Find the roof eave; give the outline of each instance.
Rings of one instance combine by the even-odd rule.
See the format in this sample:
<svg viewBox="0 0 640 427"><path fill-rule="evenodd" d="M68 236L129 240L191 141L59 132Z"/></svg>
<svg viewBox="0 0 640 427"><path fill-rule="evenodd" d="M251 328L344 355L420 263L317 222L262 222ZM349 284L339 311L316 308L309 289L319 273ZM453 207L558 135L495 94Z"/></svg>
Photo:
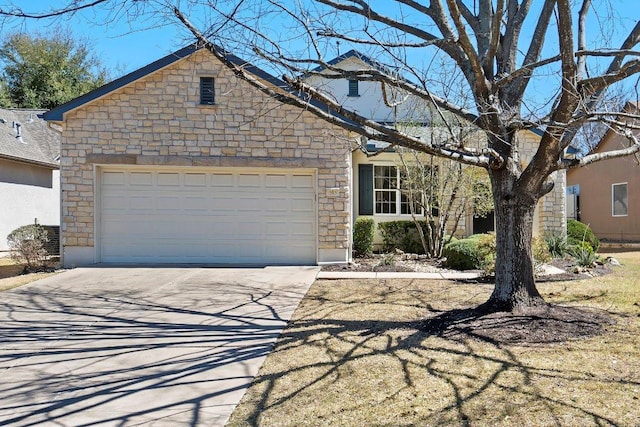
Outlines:
<svg viewBox="0 0 640 427"><path fill-rule="evenodd" d="M60 169L59 164L54 162L48 163L50 162L43 162L35 160L27 159L19 157L3 154L0 153L0 158L16 162L25 163L38 166L43 167L54 170Z"/></svg>

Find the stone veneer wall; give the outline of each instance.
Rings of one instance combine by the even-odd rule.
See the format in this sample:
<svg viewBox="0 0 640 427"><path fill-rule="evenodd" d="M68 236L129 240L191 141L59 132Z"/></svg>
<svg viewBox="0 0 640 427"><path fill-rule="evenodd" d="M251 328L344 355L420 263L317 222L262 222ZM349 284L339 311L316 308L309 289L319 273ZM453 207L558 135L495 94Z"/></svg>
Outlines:
<svg viewBox="0 0 640 427"><path fill-rule="evenodd" d="M538 203L538 235L542 236L547 232L566 233L566 171L559 171L552 175L555 181L555 185L552 191L544 196ZM539 143L540 137L529 131L524 131L519 134L521 154L526 163L531 158L537 149Z"/></svg>
<svg viewBox="0 0 640 427"><path fill-rule="evenodd" d="M207 51L201 50L192 55L67 114L65 118L61 152L62 236L66 265L78 265L95 262L94 202L94 164L117 164L242 167L313 168L317 170L318 247L318 261L347 261L350 257L350 151L345 132L333 127L310 113L275 101L237 78ZM199 105L199 77L215 77L216 106Z"/></svg>

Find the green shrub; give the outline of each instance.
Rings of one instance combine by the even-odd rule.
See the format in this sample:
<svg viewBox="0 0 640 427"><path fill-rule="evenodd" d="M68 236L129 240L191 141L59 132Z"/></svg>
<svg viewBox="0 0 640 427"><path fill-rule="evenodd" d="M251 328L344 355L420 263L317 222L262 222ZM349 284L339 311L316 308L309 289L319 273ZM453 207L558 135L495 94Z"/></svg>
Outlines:
<svg viewBox="0 0 640 427"><path fill-rule="evenodd" d="M452 269L461 270L467 270L480 268L482 258L478 248L478 239L461 239L446 245L443 251L443 255L446 259L445 266Z"/></svg>
<svg viewBox="0 0 640 427"><path fill-rule="evenodd" d="M355 220L353 235L353 247L357 256L370 256L373 251L373 245L375 229L375 222L372 218L360 217Z"/></svg>
<svg viewBox="0 0 640 427"><path fill-rule="evenodd" d="M37 271L43 269L46 265L48 254L45 248L46 241L48 243L47 231L38 225L26 225L13 230L7 237L8 246L11 251L11 258L18 263L25 263L25 271Z"/></svg>
<svg viewBox="0 0 640 427"><path fill-rule="evenodd" d="M549 249L547 241L543 238L538 237L534 237L532 243L532 250L533 260L534 274L537 276L542 273L543 269L542 268L543 264L549 263L553 258Z"/></svg>
<svg viewBox="0 0 640 427"><path fill-rule="evenodd" d="M484 270L486 274L492 274L495 270L496 248L496 237L494 233L474 235L446 246L443 254L447 259L445 264L449 268L461 270L476 269L480 269ZM532 252L534 264L538 265L546 263L552 259L544 239L534 238L532 242Z"/></svg>
<svg viewBox="0 0 640 427"><path fill-rule="evenodd" d="M598 239L593 232L589 226L573 219L569 219L567 222L567 240L570 245L575 245L579 242L588 242L596 253L600 244Z"/></svg>
<svg viewBox="0 0 640 427"><path fill-rule="evenodd" d="M567 236L562 233L558 232L550 232L545 234L544 241L550 254L552 258L562 258L570 253L571 246L568 241Z"/></svg>
<svg viewBox="0 0 640 427"><path fill-rule="evenodd" d="M491 274L495 272L496 244L496 237L494 233L488 234L480 234L471 236L471 238L477 240L480 259L479 269L480 268L485 271L486 274Z"/></svg>
<svg viewBox="0 0 640 427"><path fill-rule="evenodd" d="M584 241L580 241L573 244L570 248L570 253L574 258L578 255L577 254L585 252L585 251L591 254L595 254L595 252L591 245L588 242Z"/></svg>
<svg viewBox="0 0 640 427"><path fill-rule="evenodd" d="M546 241L542 238L538 237L534 237L532 243L532 251L533 259L535 264L544 264L550 262L553 258L548 248Z"/></svg>
<svg viewBox="0 0 640 427"><path fill-rule="evenodd" d="M592 267L597 258L597 256L590 244L585 241L581 241L574 245L571 252L578 265L582 267Z"/></svg>
<svg viewBox="0 0 640 427"><path fill-rule="evenodd" d="M424 254L425 252L419 235L416 228L415 222L411 220L401 220L397 221L382 222L377 225L383 240L383 250L389 252L398 249L406 253ZM425 221L418 221L422 228L425 239L429 239Z"/></svg>

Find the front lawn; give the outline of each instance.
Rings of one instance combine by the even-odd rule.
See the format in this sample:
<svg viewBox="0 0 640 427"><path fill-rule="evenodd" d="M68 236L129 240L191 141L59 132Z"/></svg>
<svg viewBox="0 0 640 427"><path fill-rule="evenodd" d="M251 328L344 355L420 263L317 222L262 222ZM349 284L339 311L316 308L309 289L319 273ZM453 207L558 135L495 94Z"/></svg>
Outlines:
<svg viewBox="0 0 640 427"><path fill-rule="evenodd" d="M558 341L550 334L542 334L543 340L527 340L532 318L500 318L485 322L485 336L466 333L463 328L425 332L424 321L451 310L468 308L487 300L492 285L422 280L321 280L316 282L298 308L292 320L229 421L229 426L530 426L577 426L602 425L637 426L640 416L640 253L615 254L624 265L608 275L587 280L542 283L538 287L548 301L574 307L588 307L596 319L612 317L615 322L583 326L592 330L603 329L599 335ZM491 338L491 327L500 338L500 330L508 327L511 331L521 328L523 338L515 343Z"/></svg>

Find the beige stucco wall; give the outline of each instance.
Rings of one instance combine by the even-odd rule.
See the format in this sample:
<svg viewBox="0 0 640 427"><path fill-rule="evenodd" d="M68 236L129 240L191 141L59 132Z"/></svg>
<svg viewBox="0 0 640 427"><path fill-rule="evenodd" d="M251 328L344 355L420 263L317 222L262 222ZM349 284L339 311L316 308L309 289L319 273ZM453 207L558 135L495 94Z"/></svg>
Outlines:
<svg viewBox="0 0 640 427"><path fill-rule="evenodd" d="M8 251L7 237L9 233L18 227L25 225L32 224L36 221L43 225L60 225L60 198L59 171L31 164L0 159L0 251Z"/></svg>
<svg viewBox="0 0 640 427"><path fill-rule="evenodd" d="M640 168L634 156L597 162L581 168L570 170L567 175L567 185L580 185L579 204L580 221L590 225L597 237L601 239L613 241L640 241L640 197L639 193L640 173ZM613 216L612 209L612 184L627 183L628 199L628 216ZM610 151L628 146L624 139L612 132L607 134L599 147L598 152Z"/></svg>
<svg viewBox="0 0 640 427"><path fill-rule="evenodd" d="M175 165L198 167L248 167L311 168L315 170L318 184L317 202L318 216L318 262L347 261L350 257L350 188L350 142L343 132L318 119L310 113L275 101L237 78L208 52L201 50L192 55L67 114L62 135L61 175L62 197L62 235L65 265L95 263L94 205L95 201L94 166L101 164ZM199 106L199 77L215 77L216 106Z"/></svg>

